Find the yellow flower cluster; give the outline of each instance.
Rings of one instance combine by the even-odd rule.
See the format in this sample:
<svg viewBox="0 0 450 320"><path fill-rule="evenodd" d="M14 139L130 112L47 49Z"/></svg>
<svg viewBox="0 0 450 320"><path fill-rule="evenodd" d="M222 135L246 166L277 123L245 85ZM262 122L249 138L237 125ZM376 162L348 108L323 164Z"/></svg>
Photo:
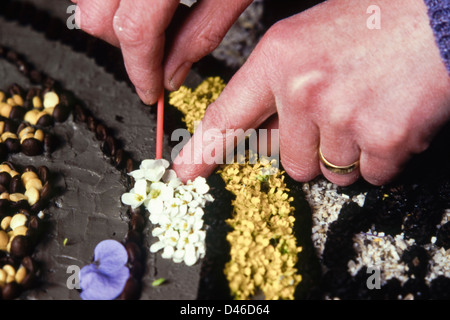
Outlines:
<svg viewBox="0 0 450 320"><path fill-rule="evenodd" d="M284 179L283 172L279 171L273 174L265 174L271 167L271 163L260 160L255 164L251 164L247 161L245 165L237 164L229 164L219 171L226 184L226 189L232 192L236 197L233 201L234 213L233 218L226 221L234 229L226 237L231 246L231 259L224 268L230 288L236 299L247 299L254 295L258 288L264 293L265 298L269 300L286 299L293 299L296 286L301 280L301 275L298 275L295 266L297 262L297 255L302 249L296 245L296 239L293 233L293 226L295 219L291 214L294 209L290 204L293 200L289 195Z"/></svg>
<svg viewBox="0 0 450 320"><path fill-rule="evenodd" d="M179 90L171 93L169 96L169 104L175 107L182 112L184 116L182 120L186 123L187 128L189 132L193 133L199 121L203 118L206 109L209 104L218 98L220 94L225 87L224 81L219 77L210 77L205 80L193 91L185 86L181 86Z"/></svg>
<svg viewBox="0 0 450 320"><path fill-rule="evenodd" d="M232 293L236 299L249 299L260 289L267 300L282 299L293 299L296 287L301 280L301 275L297 274L296 263L301 247L297 247L293 229L295 218L291 215L294 209L290 204L293 200L284 181L284 173L274 167L272 163L263 159L255 160L256 154L247 154L245 162L223 165L219 172L226 184L226 188L236 196L233 202L233 218L226 222L234 229L226 236L231 247L230 251L231 259L226 265L225 272ZM171 93L168 102L184 114L184 120L189 131L193 133L198 122L203 118L206 108L218 97L225 86L223 80L217 77L207 79L193 91L183 86L177 91Z"/></svg>

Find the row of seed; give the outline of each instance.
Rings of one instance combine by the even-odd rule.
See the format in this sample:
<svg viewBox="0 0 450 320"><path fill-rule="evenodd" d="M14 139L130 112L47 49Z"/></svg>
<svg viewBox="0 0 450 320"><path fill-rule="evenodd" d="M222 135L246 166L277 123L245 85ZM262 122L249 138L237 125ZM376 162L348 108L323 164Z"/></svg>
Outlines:
<svg viewBox="0 0 450 320"><path fill-rule="evenodd" d="M0 224L0 250L7 254L2 261L3 266L0 270L0 290L2 299L14 299L24 290L32 286L32 280L36 278L34 263L30 257L40 234L42 222L42 212L36 212L47 205L43 201L48 198L51 190L48 179L49 175L48 169L43 166L37 169L32 166L26 167L24 172L20 173L10 162L0 163L0 188L2 192L0 196L1 217ZM28 265L23 263L23 259L28 259Z"/></svg>
<svg viewBox="0 0 450 320"><path fill-rule="evenodd" d="M249 299L254 295L259 287L264 294L266 299L293 299L296 286L302 280L295 267L298 253L302 249L296 245L296 240L293 234L293 224L295 220L292 214L294 208L289 204L293 199L289 195L282 172L278 171L269 175L260 173L274 165L270 162L263 165L261 161L250 164L247 157L247 162L243 164L227 164L219 171L226 184L226 189L232 192L235 196L233 203L233 218L226 222L234 229L226 236L231 247L230 251L231 259L226 265L225 270L231 292L236 299ZM217 98L225 86L224 82L220 78L216 77L207 79L193 91L185 87L181 87L178 91L171 93L169 103L182 112L188 129L192 134L196 125L204 116L207 106Z"/></svg>
<svg viewBox="0 0 450 320"><path fill-rule="evenodd" d="M24 106L28 110L24 115L24 122L33 126L50 126L54 121L59 122L65 121L69 115L73 103L74 121L81 123L85 123L88 129L94 133L97 140L102 143L101 149L105 155L110 158L112 164L119 170L130 172L134 169L134 162L125 150L120 147L119 141L113 136L108 128L79 103L73 101L69 104L65 95L58 95L54 89L56 85L55 80L33 68L16 52L0 46L0 57L4 57L18 68L31 82L42 86L44 90L36 88L29 90L24 101ZM145 256L141 249L143 238L142 232L145 226L144 211L129 209L130 227L124 242L129 258L128 265L130 269L130 276L119 299L137 299L140 294L142 277L145 269L143 260ZM10 98L2 97L9 104L14 104L12 110L21 106L22 102L16 95L21 96L21 88L14 84L10 89ZM51 135L44 135L44 145L49 150L53 149L53 140L47 138ZM41 198L46 199L51 191L46 182L41 191ZM30 209L41 208L38 201ZM0 190L1 188L1 171L0 173ZM11 120L13 115L8 114ZM129 183L134 184L130 179ZM0 208L2 200L0 198Z"/></svg>

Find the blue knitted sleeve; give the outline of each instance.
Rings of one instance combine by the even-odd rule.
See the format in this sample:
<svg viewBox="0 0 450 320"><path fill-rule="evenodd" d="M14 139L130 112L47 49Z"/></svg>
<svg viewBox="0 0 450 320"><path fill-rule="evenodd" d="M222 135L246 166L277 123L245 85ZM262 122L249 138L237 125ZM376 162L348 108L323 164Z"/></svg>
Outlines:
<svg viewBox="0 0 450 320"><path fill-rule="evenodd" d="M450 74L450 0L424 0L428 8L428 13L430 20L430 24L433 30L436 40L438 46L443 60Z"/></svg>

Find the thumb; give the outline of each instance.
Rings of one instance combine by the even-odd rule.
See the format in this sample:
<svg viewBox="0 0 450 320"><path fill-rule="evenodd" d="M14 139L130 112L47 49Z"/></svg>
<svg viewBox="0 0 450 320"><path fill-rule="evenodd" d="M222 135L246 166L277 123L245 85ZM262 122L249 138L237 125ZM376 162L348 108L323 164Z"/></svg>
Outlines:
<svg viewBox="0 0 450 320"><path fill-rule="evenodd" d="M174 160L173 168L184 182L199 176L208 177L217 166L229 160L229 152L234 151L234 147L242 141L250 130L257 128L276 111L274 99L268 80L266 66L270 65L265 61L267 54L257 54L259 50L255 49L254 53L230 81L218 99L208 107L203 119L198 126L194 134Z"/></svg>

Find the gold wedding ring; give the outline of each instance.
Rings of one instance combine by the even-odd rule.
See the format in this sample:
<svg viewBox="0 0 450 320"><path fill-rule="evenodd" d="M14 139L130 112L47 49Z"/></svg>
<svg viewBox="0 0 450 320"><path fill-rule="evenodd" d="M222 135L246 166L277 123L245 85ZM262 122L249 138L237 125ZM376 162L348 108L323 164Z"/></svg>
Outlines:
<svg viewBox="0 0 450 320"><path fill-rule="evenodd" d="M346 166L341 166L335 165L329 162L323 155L320 146L319 149L319 156L321 161L324 165L326 169L334 173L342 175L350 173L354 171L359 165L359 160L358 160L351 164Z"/></svg>

